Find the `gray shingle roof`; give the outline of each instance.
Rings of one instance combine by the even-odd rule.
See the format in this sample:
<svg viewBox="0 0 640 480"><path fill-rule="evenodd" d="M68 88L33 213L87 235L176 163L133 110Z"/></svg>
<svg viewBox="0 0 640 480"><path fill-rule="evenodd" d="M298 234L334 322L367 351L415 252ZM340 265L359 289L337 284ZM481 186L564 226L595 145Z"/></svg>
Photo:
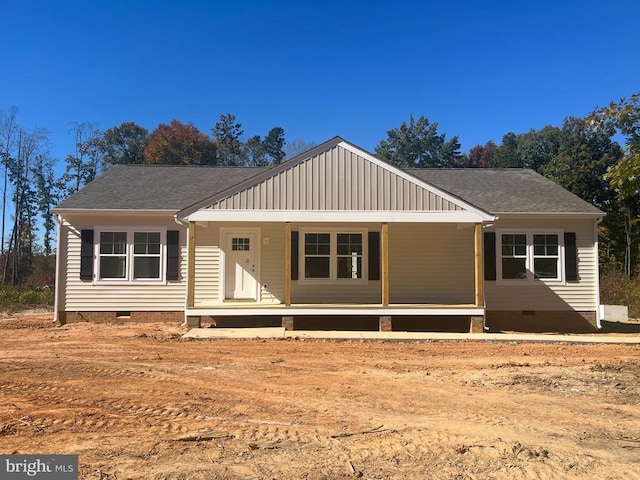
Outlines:
<svg viewBox="0 0 640 480"><path fill-rule="evenodd" d="M268 167L211 167L132 165L117 165L59 204L55 210L165 210L176 212L246 180L265 171ZM518 213L562 213L595 214L601 213L598 209L544 177L530 170L518 169L407 169L408 173L456 196L491 214Z"/></svg>
<svg viewBox="0 0 640 480"><path fill-rule="evenodd" d="M163 210L178 211L197 202L207 196L224 190L266 170L266 167L226 167L182 166L126 165L116 165L74 194L70 196L58 205L56 209L143 210Z"/></svg>
<svg viewBox="0 0 640 480"><path fill-rule="evenodd" d="M599 209L532 170L522 169L488 169L468 168L466 169L408 169L407 172L433 185L451 193L484 210L493 214L508 213L558 213L597 214L602 213Z"/></svg>

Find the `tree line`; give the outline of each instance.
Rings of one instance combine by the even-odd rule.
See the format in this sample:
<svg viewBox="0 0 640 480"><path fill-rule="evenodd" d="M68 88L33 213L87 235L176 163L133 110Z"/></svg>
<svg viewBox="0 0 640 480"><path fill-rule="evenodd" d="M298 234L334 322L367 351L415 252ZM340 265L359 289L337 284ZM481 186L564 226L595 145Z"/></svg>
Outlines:
<svg viewBox="0 0 640 480"><path fill-rule="evenodd" d="M3 168L2 224L0 230L1 284L53 284L52 264L55 224L50 210L68 195L77 191L111 166L120 164L205 165L230 166L269 166L278 164L314 146L314 142L297 139L287 143L282 127L273 127L264 136L256 135L246 138L241 124L233 114L222 114L207 135L192 124L174 120L168 124L161 124L151 132L134 122L126 122L103 131L90 123L72 123L70 131L74 138L75 149L64 160L65 168L62 176L56 177L56 162L47 152L47 135L44 129L26 130L18 124L16 107L0 112L0 164ZM523 133L506 132L499 145L491 141L462 153L458 136L449 137L438 131L438 124L423 116L410 118L398 127L391 129L375 148L376 156L402 168L531 168L608 213L601 226L601 261L604 268L621 269L628 277L638 273L640 254L640 92L602 108L597 108L585 118L567 117L561 126L550 125Z"/></svg>
<svg viewBox="0 0 640 480"><path fill-rule="evenodd" d="M607 213L600 227L600 259L603 270L620 269L629 278L640 274L640 92L601 108L597 108L584 118L567 117L561 126L548 125L541 129L518 134L508 131L498 146L492 141L472 147L467 153L461 153L458 136L448 138L438 132L438 124L422 116L416 119L412 116L399 127L388 131L387 137L377 145L375 152L380 158L404 168L523 168L532 169L550 179Z"/></svg>

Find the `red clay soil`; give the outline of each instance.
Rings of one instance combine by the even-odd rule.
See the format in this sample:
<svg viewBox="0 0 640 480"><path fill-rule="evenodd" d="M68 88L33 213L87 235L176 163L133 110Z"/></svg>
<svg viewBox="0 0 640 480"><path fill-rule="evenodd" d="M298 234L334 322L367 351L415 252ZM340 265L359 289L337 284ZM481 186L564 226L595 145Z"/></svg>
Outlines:
<svg viewBox="0 0 640 480"><path fill-rule="evenodd" d="M411 343L278 340L235 340L183 341L178 325L158 324L99 325L86 323L52 327L50 314L0 319L0 453L41 454L80 454L80 478L87 479L482 479L640 479L640 347L632 345L588 345L461 342L427 342Z"/></svg>

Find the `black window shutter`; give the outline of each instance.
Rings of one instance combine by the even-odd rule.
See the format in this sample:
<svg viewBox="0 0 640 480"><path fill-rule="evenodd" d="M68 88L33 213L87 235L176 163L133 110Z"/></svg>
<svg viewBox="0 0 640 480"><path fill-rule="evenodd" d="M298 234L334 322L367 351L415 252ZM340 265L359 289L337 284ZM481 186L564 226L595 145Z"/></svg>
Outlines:
<svg viewBox="0 0 640 480"><path fill-rule="evenodd" d="M81 244L80 279L83 280L93 280L94 254L94 230L81 230Z"/></svg>
<svg viewBox="0 0 640 480"><path fill-rule="evenodd" d="M496 280L496 234L493 232L484 232L484 276L485 280Z"/></svg>
<svg viewBox="0 0 640 480"><path fill-rule="evenodd" d="M369 280L380 280L381 278L380 232L368 232L368 253L369 275Z"/></svg>
<svg viewBox="0 0 640 480"><path fill-rule="evenodd" d="M578 270L576 238L576 234L573 232L565 232L564 235L565 257L565 275L566 281L578 281Z"/></svg>
<svg viewBox="0 0 640 480"><path fill-rule="evenodd" d="M179 230L169 230L167 233L167 240L166 261L167 269L166 280L179 280L179 261L180 257L179 240Z"/></svg>
<svg viewBox="0 0 640 480"><path fill-rule="evenodd" d="M290 261L291 267L291 280L298 280L299 274L299 265L298 261L299 251L299 231L291 231L291 257Z"/></svg>

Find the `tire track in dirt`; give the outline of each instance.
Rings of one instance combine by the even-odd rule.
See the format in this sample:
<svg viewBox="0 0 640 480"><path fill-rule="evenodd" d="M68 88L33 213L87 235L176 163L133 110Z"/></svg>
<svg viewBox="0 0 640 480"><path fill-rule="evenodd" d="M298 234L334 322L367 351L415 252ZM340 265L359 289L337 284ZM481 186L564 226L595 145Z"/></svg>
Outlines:
<svg viewBox="0 0 640 480"><path fill-rule="evenodd" d="M239 440L250 442L276 443L285 441L299 443L312 441L312 436L277 425L261 424L247 424L249 420L223 419L204 405L185 402L175 405L137 401L131 398L119 400L93 399L82 398L83 389L67 385L51 385L44 383L9 382L2 385L0 392L6 397L19 397L16 401L24 400L47 409L54 405L59 406L57 415L53 416L35 414L33 419L25 424L39 431L47 429L50 433L62 430L100 431L118 428L131 423L144 424L148 427L164 433L182 433L209 428L221 428L229 431L231 436ZM171 392L154 390L144 393L147 398L162 398L162 394L175 397Z"/></svg>

